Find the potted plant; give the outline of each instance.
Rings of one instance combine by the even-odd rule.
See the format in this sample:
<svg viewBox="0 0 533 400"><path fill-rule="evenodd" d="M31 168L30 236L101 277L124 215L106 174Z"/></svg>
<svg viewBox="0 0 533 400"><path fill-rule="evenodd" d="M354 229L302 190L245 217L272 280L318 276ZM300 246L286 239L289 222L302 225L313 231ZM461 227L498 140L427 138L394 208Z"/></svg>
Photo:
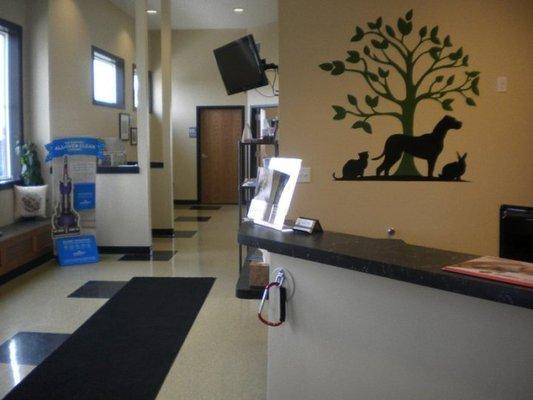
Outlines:
<svg viewBox="0 0 533 400"><path fill-rule="evenodd" d="M47 185L45 185L41 172L41 165L37 151L37 146L32 143L25 143L17 142L15 149L21 166L21 185L15 185L15 218L19 218L46 217L46 199Z"/></svg>

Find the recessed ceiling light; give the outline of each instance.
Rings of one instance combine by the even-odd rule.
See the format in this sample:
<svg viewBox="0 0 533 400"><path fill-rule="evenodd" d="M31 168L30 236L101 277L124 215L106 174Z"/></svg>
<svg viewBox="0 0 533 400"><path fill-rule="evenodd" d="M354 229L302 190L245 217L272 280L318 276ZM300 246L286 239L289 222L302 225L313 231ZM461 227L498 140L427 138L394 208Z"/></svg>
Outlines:
<svg viewBox="0 0 533 400"><path fill-rule="evenodd" d="M238 8L234 8L233 11L238 14L242 13L244 12L244 8L236 7Z"/></svg>
<svg viewBox="0 0 533 400"><path fill-rule="evenodd" d="M157 10L152 9L148 9L146 12L149 14L157 14Z"/></svg>

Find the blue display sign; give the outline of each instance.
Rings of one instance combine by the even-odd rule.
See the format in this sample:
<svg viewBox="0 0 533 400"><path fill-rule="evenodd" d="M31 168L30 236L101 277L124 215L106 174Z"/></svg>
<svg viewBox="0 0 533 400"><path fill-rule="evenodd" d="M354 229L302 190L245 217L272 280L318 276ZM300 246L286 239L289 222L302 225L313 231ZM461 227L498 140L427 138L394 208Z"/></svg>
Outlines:
<svg viewBox="0 0 533 400"><path fill-rule="evenodd" d="M66 266L95 263L99 262L99 255L96 243L95 236L91 235L82 235L80 236L59 238L55 240L56 248L60 266Z"/></svg>
<svg viewBox="0 0 533 400"><path fill-rule="evenodd" d="M94 209L96 201L95 196L96 192L96 188L94 183L74 183L74 207L77 211L84 210Z"/></svg>
<svg viewBox="0 0 533 400"><path fill-rule="evenodd" d="M77 155L94 156L101 159L104 157L103 152L106 144L100 139L92 137L70 137L68 138L55 139L45 146L48 152L46 159L46 162L58 157L62 157L66 155L70 156Z"/></svg>

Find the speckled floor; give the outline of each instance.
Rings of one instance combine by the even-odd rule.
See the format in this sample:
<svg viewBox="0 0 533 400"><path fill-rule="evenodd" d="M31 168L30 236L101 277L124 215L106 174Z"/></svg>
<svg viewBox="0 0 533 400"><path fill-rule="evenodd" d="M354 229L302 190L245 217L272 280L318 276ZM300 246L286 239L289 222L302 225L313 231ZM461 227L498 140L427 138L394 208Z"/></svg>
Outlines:
<svg viewBox="0 0 533 400"><path fill-rule="evenodd" d="M217 277L211 291L187 338L165 380L157 399L221 399L243 400L264 399L266 395L266 328L260 325L256 318L257 302L237 299L234 295L237 276L237 249L236 245L237 209L232 206L224 206L218 210L193 210L181 208L175 210L175 216L211 216L208 222L175 222L175 230L199 231L193 238L154 238L153 250L178 251L170 261L117 261L122 255L103 255L100 263L96 265L62 268L52 261L0 287L0 345L19 332L71 333L89 318L108 299L102 298L72 298L66 297L89 281L126 281L136 276ZM0 399L34 367L14 361L17 357L11 357L11 363L0 363Z"/></svg>

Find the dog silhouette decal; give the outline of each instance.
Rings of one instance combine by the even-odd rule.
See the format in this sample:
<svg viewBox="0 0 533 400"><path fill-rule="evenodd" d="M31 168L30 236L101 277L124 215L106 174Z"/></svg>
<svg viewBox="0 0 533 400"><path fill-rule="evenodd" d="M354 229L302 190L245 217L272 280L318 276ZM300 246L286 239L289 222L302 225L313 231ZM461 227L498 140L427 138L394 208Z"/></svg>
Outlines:
<svg viewBox="0 0 533 400"><path fill-rule="evenodd" d="M369 155L367 151L358 153L360 159L351 159L347 161L343 167L342 173L343 173L342 177L337 178L334 172L333 175L334 180L355 180L363 177L365 169L368 165Z"/></svg>
<svg viewBox="0 0 533 400"><path fill-rule="evenodd" d="M437 159L444 147L444 140L448 131L452 128L456 130L462 128L462 123L451 116L445 115L437 124L431 133L426 134L419 136L408 136L404 134L395 134L390 136L386 141L382 154L371 160L377 160L385 157L383 162L376 168L376 175L380 176L383 172L385 176L389 176L391 168L397 163L405 152L415 157L426 160L428 164L428 171L427 176L432 178Z"/></svg>

